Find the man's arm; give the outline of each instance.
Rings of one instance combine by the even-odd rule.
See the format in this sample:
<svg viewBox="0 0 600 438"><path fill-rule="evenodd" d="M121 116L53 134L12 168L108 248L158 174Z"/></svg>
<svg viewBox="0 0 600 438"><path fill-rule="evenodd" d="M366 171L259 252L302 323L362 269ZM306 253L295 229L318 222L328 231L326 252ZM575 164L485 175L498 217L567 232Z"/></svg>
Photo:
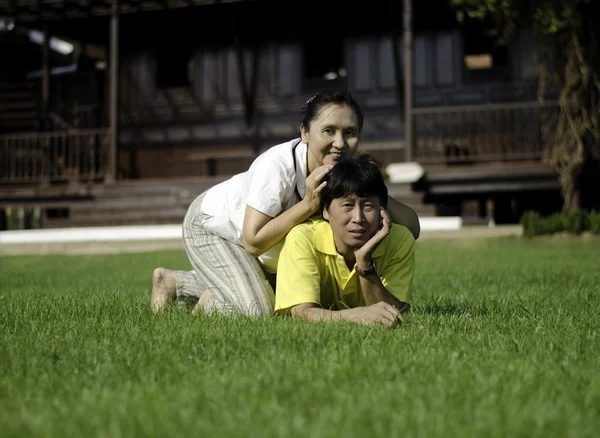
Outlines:
<svg viewBox="0 0 600 438"><path fill-rule="evenodd" d="M303 303L292 307L291 312L292 317L299 318L303 318L310 322L327 321L346 321L360 323L366 325L376 325L380 324L385 326L392 327L403 321L402 316L399 309L392 306L387 303L382 301L370 306L347 309L337 311L324 309L313 303Z"/></svg>
<svg viewBox="0 0 600 438"><path fill-rule="evenodd" d="M386 287L383 284L377 272L363 276L359 276L363 297L367 306L373 305L380 302L384 302L399 310L401 312L405 312L410 308L409 304L401 301L388 291Z"/></svg>
<svg viewBox="0 0 600 438"><path fill-rule="evenodd" d="M355 251L356 263L356 269L359 274L359 279L364 300L367 306L373 305L380 302L384 302L402 311L407 311L409 307L408 303L401 301L385 287L377 271L370 271L373 261L372 255L375 250L390 233L392 225L390 215L386 210L382 208L381 213L382 224L380 228L375 235L360 248ZM386 267L387 274L392 276L396 280L402 280L406 275L402 270L408 270L411 280L414 269L414 260L413 255L414 245L407 246L403 244L396 248L392 248L394 255L391 266ZM399 284L395 284L395 291L404 290L403 296L407 296L410 286L410 282L404 285ZM414 244L414 240L407 233L407 238L411 240ZM366 271L370 273L362 273L359 271Z"/></svg>
<svg viewBox="0 0 600 438"><path fill-rule="evenodd" d="M388 202L387 211L389 212L392 222L405 226L410 230L416 240L419 238L421 229L418 216L415 211L408 206L400 202L389 196L388 197Z"/></svg>

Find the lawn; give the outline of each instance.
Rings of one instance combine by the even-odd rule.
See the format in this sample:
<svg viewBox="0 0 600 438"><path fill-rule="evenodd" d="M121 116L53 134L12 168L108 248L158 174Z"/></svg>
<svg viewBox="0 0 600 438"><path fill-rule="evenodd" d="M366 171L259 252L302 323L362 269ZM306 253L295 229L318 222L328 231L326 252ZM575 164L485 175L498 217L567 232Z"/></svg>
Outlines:
<svg viewBox="0 0 600 438"><path fill-rule="evenodd" d="M310 324L282 317L263 320L194 317L175 308L155 317L148 309L152 270L156 265L184 269L189 267L183 251L95 256L14 256L1 259L0 426L3 437L186 437L190 436L289 437L593 437L600 429L600 244L570 239L528 241L517 237L466 242L422 241L417 246L416 292L412 313L406 316L405 324L395 329L339 323Z"/></svg>

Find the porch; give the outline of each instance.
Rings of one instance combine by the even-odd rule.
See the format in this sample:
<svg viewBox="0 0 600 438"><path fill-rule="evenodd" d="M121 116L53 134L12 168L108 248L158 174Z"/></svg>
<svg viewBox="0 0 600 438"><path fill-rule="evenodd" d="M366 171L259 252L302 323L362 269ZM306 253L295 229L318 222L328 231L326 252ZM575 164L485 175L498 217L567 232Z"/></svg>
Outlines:
<svg viewBox="0 0 600 438"><path fill-rule="evenodd" d="M136 153L138 164L144 161L177 173L147 178L118 178L113 184L106 184L105 176L110 142L110 129L73 129L51 132L0 135L0 207L18 208L36 206L42 209L43 227L85 226L166 223L180 223L191 200L204 190L233 174L246 169L256 155L257 137L235 137L229 144L221 142L211 146L207 140L199 147L190 142L180 147L173 145L166 151L141 144ZM390 193L413 208L422 216L462 215L462 202L469 199L481 202L505 194L547 192L559 193L557 177L544 159L544 137L541 126L557 115L557 104L540 105L534 102L446 107L419 108L412 111L415 141L410 154L425 170L425 176L416 184L390 184ZM381 159L384 165L407 160L407 146L401 135L405 127L400 124L398 137L385 140L368 140L363 143L363 148ZM275 136L258 137L258 153L276 140ZM120 160L130 167L131 153L131 148L119 151ZM230 171L211 175L210 167ZM482 218L490 214L486 211L481 211Z"/></svg>

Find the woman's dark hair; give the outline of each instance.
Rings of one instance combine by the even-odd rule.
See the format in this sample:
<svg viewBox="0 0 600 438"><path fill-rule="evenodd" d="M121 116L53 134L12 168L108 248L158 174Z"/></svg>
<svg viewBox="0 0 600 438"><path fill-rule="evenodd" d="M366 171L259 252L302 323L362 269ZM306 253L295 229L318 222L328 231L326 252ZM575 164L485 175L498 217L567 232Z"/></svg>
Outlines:
<svg viewBox="0 0 600 438"><path fill-rule="evenodd" d="M336 164L323 180L327 182L321 193L321 210L328 209L334 199L342 198L350 195L355 194L361 197L368 197L375 196L379 197L381 206L387 209L388 191L381 169L381 164L376 158L369 154L365 153L361 153L351 158L344 159Z"/></svg>
<svg viewBox="0 0 600 438"><path fill-rule="evenodd" d="M322 106L331 103L347 105L354 110L358 120L359 132L362 131L364 115L362 110L358 103L354 99L349 91L324 91L316 94L309 98L302 109L303 116L302 123L306 130L310 131L310 123L317 117Z"/></svg>

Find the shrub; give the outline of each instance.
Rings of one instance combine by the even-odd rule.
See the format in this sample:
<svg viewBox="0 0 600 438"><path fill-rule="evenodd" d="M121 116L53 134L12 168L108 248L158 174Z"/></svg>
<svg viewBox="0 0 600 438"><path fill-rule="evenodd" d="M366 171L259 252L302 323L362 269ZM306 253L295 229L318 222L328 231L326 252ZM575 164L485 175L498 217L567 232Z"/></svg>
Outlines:
<svg viewBox="0 0 600 438"><path fill-rule="evenodd" d="M562 224L564 231L575 234L579 234L587 229L587 219L588 213L581 211L568 211L560 214L562 217Z"/></svg>
<svg viewBox="0 0 600 438"><path fill-rule="evenodd" d="M520 222L523 227L523 232L525 236L532 236L537 234L541 234L537 228L542 218L536 211L527 211L521 216Z"/></svg>
<svg viewBox="0 0 600 438"><path fill-rule="evenodd" d="M526 211L521 218L521 222L525 236L530 236L552 234L565 231L574 234L579 234L585 231L589 231L595 234L600 234L600 212L592 211L571 211L556 213L546 217L542 217L537 211Z"/></svg>
<svg viewBox="0 0 600 438"><path fill-rule="evenodd" d="M589 213L588 218L588 223L589 229L592 233L596 234L600 234L600 212L598 212L593 210Z"/></svg>

